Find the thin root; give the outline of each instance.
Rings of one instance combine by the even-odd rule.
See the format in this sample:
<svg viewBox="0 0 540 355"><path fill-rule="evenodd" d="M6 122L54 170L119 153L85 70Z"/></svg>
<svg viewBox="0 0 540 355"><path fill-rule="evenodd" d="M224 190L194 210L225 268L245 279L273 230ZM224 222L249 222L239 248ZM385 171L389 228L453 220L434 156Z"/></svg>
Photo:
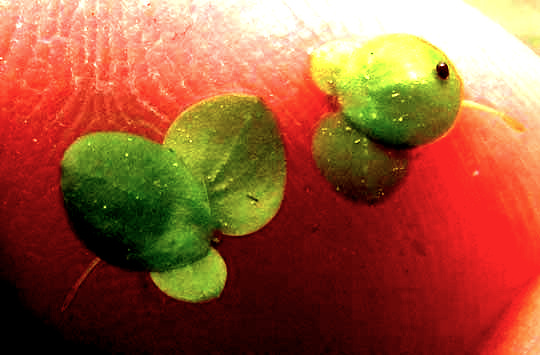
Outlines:
<svg viewBox="0 0 540 355"><path fill-rule="evenodd" d="M102 260L98 257L95 257L90 263L86 269L81 275L75 283L67 295L62 305L61 310L62 313L67 309L73 300L76 295L78 290L82 284L88 276L99 263Z"/></svg>
<svg viewBox="0 0 540 355"><path fill-rule="evenodd" d="M488 106L469 100L462 100L462 106L475 109L489 113L493 114L499 117L511 128L519 132L525 132L525 127L522 123L510 116L503 112L497 110Z"/></svg>

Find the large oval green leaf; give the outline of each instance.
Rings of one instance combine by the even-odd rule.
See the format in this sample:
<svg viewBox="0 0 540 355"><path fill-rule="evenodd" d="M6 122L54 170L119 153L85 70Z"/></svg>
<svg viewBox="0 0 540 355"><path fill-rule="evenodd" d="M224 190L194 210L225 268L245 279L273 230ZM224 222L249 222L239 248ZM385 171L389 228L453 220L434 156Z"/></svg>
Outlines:
<svg viewBox="0 0 540 355"><path fill-rule="evenodd" d="M219 222L221 231L229 235L243 235L251 233L261 228L270 221L277 212L282 201L286 176L286 167L284 149L276 121L272 113L258 97L246 95L234 94L214 97L195 104L182 113L172 125L165 138L164 145L173 149L189 168L191 172L202 179L206 184L213 217Z"/></svg>
<svg viewBox="0 0 540 355"><path fill-rule="evenodd" d="M226 282L227 274L226 264L219 253L215 249L211 248L207 256L189 265L176 269L163 272L151 272L150 275L152 280L160 290L169 296L178 300L193 302L204 302L219 297L224 288Z"/></svg>
<svg viewBox="0 0 540 355"><path fill-rule="evenodd" d="M62 173L61 184L65 205L74 227L83 241L100 257L114 264L132 269L153 270L165 270L189 264L207 255L210 245L210 239L215 226L213 221L205 187L170 149L139 136L117 132L99 132L80 137L67 150L61 163Z"/></svg>

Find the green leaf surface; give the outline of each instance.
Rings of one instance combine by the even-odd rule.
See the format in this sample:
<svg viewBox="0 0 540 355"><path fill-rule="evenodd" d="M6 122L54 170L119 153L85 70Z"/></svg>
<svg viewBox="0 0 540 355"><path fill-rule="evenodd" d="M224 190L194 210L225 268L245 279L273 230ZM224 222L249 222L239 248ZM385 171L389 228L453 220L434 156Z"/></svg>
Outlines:
<svg viewBox="0 0 540 355"><path fill-rule="evenodd" d="M400 147L412 147L431 142L443 136L454 124L461 104L462 94L462 81L456 69L447 56L439 49L419 37L407 34L388 34L373 38L351 52L348 62L337 74L335 80L335 90L350 125L361 131L370 138L387 146ZM444 79L438 76L436 68L439 63L446 63L450 75Z"/></svg>
<svg viewBox="0 0 540 355"><path fill-rule="evenodd" d="M163 272L150 272L151 278L157 287L167 295L178 300L190 302L202 302L211 300L220 296L224 288L227 277L227 272L226 265L222 257L215 249L211 248L207 256L191 264L184 267Z"/></svg>
<svg viewBox="0 0 540 355"><path fill-rule="evenodd" d="M171 126L164 141L164 145L173 149L193 173L204 181L207 187L211 209L213 216L220 224L221 231L228 235L243 235L251 233L261 228L270 221L277 212L283 198L286 175L286 168L284 148L274 116L261 100L253 95L232 94L210 98L192 106L182 113Z"/></svg>
<svg viewBox="0 0 540 355"><path fill-rule="evenodd" d="M139 136L117 132L99 132L80 137L67 150L61 163L62 173L61 184L65 205L74 228L83 241L100 257L113 264L136 270L165 270L191 263L207 255L210 245L210 241L215 225L211 217L209 202L204 184L195 178L173 151L159 144Z"/></svg>
<svg viewBox="0 0 540 355"><path fill-rule="evenodd" d="M369 203L376 202L398 184L406 174L407 164L406 153L386 148L370 140L364 135L348 125L342 113L336 113L322 119L314 137L313 146L313 156L318 167L329 182L333 184L336 190L353 199L361 199Z"/></svg>

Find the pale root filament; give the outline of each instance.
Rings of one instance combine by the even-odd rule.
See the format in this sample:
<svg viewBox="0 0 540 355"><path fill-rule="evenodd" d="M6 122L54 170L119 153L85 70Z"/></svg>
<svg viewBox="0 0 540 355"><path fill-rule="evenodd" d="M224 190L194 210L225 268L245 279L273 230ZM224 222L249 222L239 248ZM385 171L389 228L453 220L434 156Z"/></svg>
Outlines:
<svg viewBox="0 0 540 355"><path fill-rule="evenodd" d="M63 303L61 308L61 312L64 312L68 308L75 296L77 292L81 285L91 272L97 266L101 260L99 257L95 257L90 263L75 283L67 295Z"/></svg>
<svg viewBox="0 0 540 355"><path fill-rule="evenodd" d="M525 132L525 127L522 123L510 116L505 113L485 105L469 100L462 100L462 106L490 113L497 116L503 120L509 127L517 131L521 132Z"/></svg>

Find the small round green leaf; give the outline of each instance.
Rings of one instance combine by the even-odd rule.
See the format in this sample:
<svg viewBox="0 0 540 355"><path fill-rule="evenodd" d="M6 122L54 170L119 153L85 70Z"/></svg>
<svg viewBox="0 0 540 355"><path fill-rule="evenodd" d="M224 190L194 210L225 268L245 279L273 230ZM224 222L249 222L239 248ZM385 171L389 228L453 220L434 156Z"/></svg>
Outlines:
<svg viewBox="0 0 540 355"><path fill-rule="evenodd" d="M169 296L178 300L190 302L202 302L211 300L220 296L224 288L227 277L227 273L226 264L219 253L215 249L211 248L207 256L189 265L180 268L162 272L151 272L150 275L152 280L159 289Z"/></svg>
<svg viewBox="0 0 540 355"><path fill-rule="evenodd" d="M192 175L187 168L170 149L139 136L116 132L99 132L80 137L67 150L61 163L62 173L61 184L65 205L75 230L91 250L110 263L132 269L153 270L165 270L191 263L207 255L215 224L211 218L209 202L204 184Z"/></svg>
<svg viewBox="0 0 540 355"><path fill-rule="evenodd" d="M210 98L192 106L182 113L172 125L165 138L164 145L173 149L193 173L206 183L212 214L220 224L221 231L228 235L243 235L251 233L261 228L270 221L277 212L283 198L286 173L284 148L274 116L261 100L253 95L232 94Z"/></svg>
<svg viewBox="0 0 540 355"><path fill-rule="evenodd" d="M444 135L453 125L459 110L462 98L462 82L456 69L444 52L419 37L407 34L391 34L374 37L352 52L346 64L339 72L335 80L335 90L349 123L372 139L389 146L402 147L411 147L431 142ZM444 65L444 71L440 71L440 65Z"/></svg>
<svg viewBox="0 0 540 355"><path fill-rule="evenodd" d="M375 202L386 194L405 176L407 167L407 160L404 152L396 151L386 148L370 140L366 136L349 126L341 113L336 113L322 119L314 137L313 146L313 156L318 167L329 182L333 184L338 191L353 199L361 199L370 203Z"/></svg>

